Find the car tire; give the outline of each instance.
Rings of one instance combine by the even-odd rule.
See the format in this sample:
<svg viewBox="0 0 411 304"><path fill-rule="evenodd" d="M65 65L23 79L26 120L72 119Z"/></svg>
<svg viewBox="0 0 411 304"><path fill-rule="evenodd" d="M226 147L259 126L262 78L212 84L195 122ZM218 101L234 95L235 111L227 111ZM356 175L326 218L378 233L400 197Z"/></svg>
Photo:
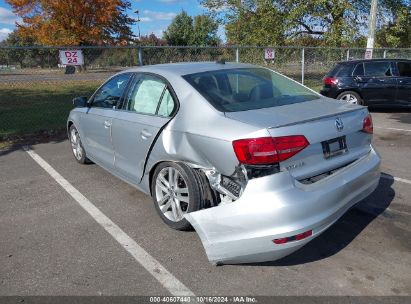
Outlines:
<svg viewBox="0 0 411 304"><path fill-rule="evenodd" d="M177 230L191 230L192 228L189 222L184 218L184 214L202 209L202 201L198 179L191 168L184 164L172 162L163 162L158 165L154 172L151 184L151 192L155 208L163 221L170 227Z"/></svg>
<svg viewBox="0 0 411 304"><path fill-rule="evenodd" d="M351 104L365 105L364 101L358 93L353 91L344 91L338 95L336 99L344 101Z"/></svg>
<svg viewBox="0 0 411 304"><path fill-rule="evenodd" d="M86 164L88 161L84 147L83 147L79 133L76 127L72 124L69 129L69 137L70 143L74 157L75 157L76 161L82 164Z"/></svg>

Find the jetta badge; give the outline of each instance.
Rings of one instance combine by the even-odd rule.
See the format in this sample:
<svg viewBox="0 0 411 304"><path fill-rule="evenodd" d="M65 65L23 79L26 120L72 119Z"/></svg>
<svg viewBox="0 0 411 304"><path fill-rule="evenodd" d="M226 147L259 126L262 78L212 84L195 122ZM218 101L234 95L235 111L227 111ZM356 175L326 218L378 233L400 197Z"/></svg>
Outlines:
<svg viewBox="0 0 411 304"><path fill-rule="evenodd" d="M342 122L341 118L337 118L335 122L335 124L337 131L341 132L343 130L344 126L343 121Z"/></svg>

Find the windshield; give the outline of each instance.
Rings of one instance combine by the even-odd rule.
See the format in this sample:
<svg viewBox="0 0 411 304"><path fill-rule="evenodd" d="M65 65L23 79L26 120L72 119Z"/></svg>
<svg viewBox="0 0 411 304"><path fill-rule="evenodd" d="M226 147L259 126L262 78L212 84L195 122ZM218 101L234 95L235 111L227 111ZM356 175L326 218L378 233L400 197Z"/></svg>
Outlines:
<svg viewBox="0 0 411 304"><path fill-rule="evenodd" d="M263 68L241 68L239 69L232 69L212 71L186 75L182 77L187 81L199 92L218 110L224 112L234 112L281 106L308 101L321 98L319 95L299 84L279 74Z"/></svg>

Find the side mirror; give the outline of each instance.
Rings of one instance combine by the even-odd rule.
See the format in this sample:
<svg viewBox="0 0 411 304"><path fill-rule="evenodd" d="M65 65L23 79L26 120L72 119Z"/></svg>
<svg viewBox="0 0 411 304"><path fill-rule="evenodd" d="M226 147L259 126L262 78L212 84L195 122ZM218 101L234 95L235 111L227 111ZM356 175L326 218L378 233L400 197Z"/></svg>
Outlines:
<svg viewBox="0 0 411 304"><path fill-rule="evenodd" d="M73 105L76 107L85 107L89 106L87 104L88 98L83 96L84 97L75 97L73 100Z"/></svg>

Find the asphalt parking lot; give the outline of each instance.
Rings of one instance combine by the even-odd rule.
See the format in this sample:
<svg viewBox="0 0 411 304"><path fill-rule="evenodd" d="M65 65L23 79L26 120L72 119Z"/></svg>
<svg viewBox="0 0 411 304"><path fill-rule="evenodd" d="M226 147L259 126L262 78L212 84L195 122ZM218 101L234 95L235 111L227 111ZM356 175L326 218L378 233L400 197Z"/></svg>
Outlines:
<svg viewBox="0 0 411 304"><path fill-rule="evenodd" d="M411 112L403 112L374 112L374 144L383 158L381 170L384 174L376 191L346 214L326 232L297 252L279 261L261 264L212 266L208 261L196 232L180 232L169 229L157 215L150 198L95 165L81 165L75 162L67 140L33 145L31 150L59 174L51 177L23 148L0 152L0 295L169 295L184 294L228 296L249 295L255 296L274 295L411 295ZM72 184L70 195L58 182Z"/></svg>

